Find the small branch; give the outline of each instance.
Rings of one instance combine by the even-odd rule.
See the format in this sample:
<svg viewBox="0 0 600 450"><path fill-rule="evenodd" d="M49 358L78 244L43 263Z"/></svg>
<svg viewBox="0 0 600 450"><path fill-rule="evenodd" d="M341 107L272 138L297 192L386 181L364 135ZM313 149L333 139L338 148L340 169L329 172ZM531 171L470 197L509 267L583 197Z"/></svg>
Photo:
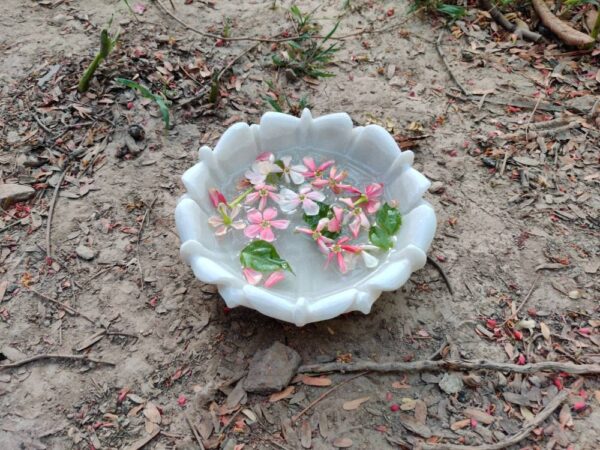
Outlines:
<svg viewBox="0 0 600 450"><path fill-rule="evenodd" d="M53 132L45 125L43 123L39 117L34 113L32 114L35 120L40 127L49 134L53 136Z"/></svg>
<svg viewBox="0 0 600 450"><path fill-rule="evenodd" d="M340 387L348 383L353 380L366 374L369 371L367 370L352 377L334 386L326 391L302 410L291 418L292 424L296 421L301 417L308 411L322 400Z"/></svg>
<svg viewBox="0 0 600 450"><path fill-rule="evenodd" d="M479 7L480 9L489 13L495 22L502 26L503 28L519 37L530 41L537 42L542 39L541 35L535 32L525 29L518 28L515 24L509 21L497 8L497 6L492 4L491 0L479 0Z"/></svg>
<svg viewBox="0 0 600 450"><path fill-rule="evenodd" d="M137 242L136 251L137 255L138 267L140 272L141 280L141 284L140 288L143 293L144 287L144 275L140 255L140 245L144 228L145 223L148 216L154 205L157 200L157 196L155 196L150 205L145 212L141 223L139 232L137 238Z"/></svg>
<svg viewBox="0 0 600 450"><path fill-rule="evenodd" d="M42 354L20 360L12 363L0 365L0 371L7 369L16 368L35 362L40 361L63 360L74 361L91 362L93 363L111 366L115 366L116 364L112 362L97 359L82 355L72 355L50 354Z"/></svg>
<svg viewBox="0 0 600 450"><path fill-rule="evenodd" d="M46 253L49 258L52 258L51 237L51 229L53 216L55 207L57 202L59 190L68 170L71 167L67 165L64 169L57 183L53 192L53 197L51 201L49 210L48 215L46 233Z"/></svg>
<svg viewBox="0 0 600 450"><path fill-rule="evenodd" d="M315 364L302 366L298 369L298 373L316 373L339 372L345 373L370 371L377 372L408 372L451 370L460 371L491 370L516 373L529 374L540 372L564 372L569 374L590 375L600 374L600 364L577 364L548 361L521 365L484 360L444 360L438 361L423 360L411 362L394 362L378 363L370 361L362 361L350 364L338 363Z"/></svg>
<svg viewBox="0 0 600 450"><path fill-rule="evenodd" d="M520 311L529 299L533 293L540 277L540 274L538 274L535 279L530 288L530 289L527 294L524 298L523 300L516 309L501 325L502 328L505 325L511 320L517 317Z"/></svg>
<svg viewBox="0 0 600 450"><path fill-rule="evenodd" d="M438 272L439 272L448 288L449 291L452 296L453 294L453 289L447 276L445 272L442 267L438 264L439 263L429 256L427 256L427 262L428 262L436 268Z"/></svg>
<svg viewBox="0 0 600 450"><path fill-rule="evenodd" d="M555 396L531 421L527 422L525 427L519 432L505 440L494 444L486 444L478 446L459 445L451 444L442 444L444 443L434 444L422 443L420 447L424 450L501 450L516 444L527 438L532 431L539 426L549 417L553 414L553 412L567 400L569 394L567 390L563 390Z"/></svg>
<svg viewBox="0 0 600 450"><path fill-rule="evenodd" d="M198 432L196 428L193 424L187 412L185 410L184 412L184 416L199 446L201 450L205 450L205 448L203 444L202 439Z"/></svg>
<svg viewBox="0 0 600 450"><path fill-rule="evenodd" d="M437 52L441 59L443 63L451 78L458 87L463 94L463 95L470 96L470 94L463 85L459 82L451 68L442 49L441 45L441 41L443 37L445 29L442 29L437 40L435 45Z"/></svg>
<svg viewBox="0 0 600 450"><path fill-rule="evenodd" d="M69 313L83 318L91 323L95 325L96 321L90 317L82 313L74 308L63 303L50 297L35 290L28 288L27 290L32 293L36 295L40 298L52 303L58 306L63 309Z"/></svg>
<svg viewBox="0 0 600 450"><path fill-rule="evenodd" d="M555 34L567 45L581 47L587 47L594 44L594 39L588 35L578 31L569 26L567 23L561 20L552 13L546 4L544 0L532 0L533 6L542 23Z"/></svg>

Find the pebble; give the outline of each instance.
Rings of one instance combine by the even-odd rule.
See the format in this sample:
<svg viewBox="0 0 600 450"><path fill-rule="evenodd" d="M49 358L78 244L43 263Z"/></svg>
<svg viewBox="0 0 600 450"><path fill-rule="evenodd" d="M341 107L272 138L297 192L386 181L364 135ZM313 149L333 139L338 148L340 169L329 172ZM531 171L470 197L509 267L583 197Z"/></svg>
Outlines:
<svg viewBox="0 0 600 450"><path fill-rule="evenodd" d="M294 350L276 341L269 349L256 353L250 364L249 371L244 385L245 391L250 392L267 394L280 391L288 385L300 364L301 359L298 353Z"/></svg>
<svg viewBox="0 0 600 450"><path fill-rule="evenodd" d="M454 373L446 373L442 379L439 383L439 387L446 393L450 395L458 393L462 390L464 385L461 377Z"/></svg>
<svg viewBox="0 0 600 450"><path fill-rule="evenodd" d="M31 198L35 194L35 190L29 186L22 185L18 184L0 184L0 207L1 205L4 209L14 203L25 201Z"/></svg>
<svg viewBox="0 0 600 450"><path fill-rule="evenodd" d="M429 189L430 192L435 194L439 194L444 192L445 190L445 186L443 182L439 181L434 181L436 182L433 182Z"/></svg>
<svg viewBox="0 0 600 450"><path fill-rule="evenodd" d="M94 259L95 255L95 251L92 249L82 244L80 244L76 249L76 254L82 259L88 261Z"/></svg>

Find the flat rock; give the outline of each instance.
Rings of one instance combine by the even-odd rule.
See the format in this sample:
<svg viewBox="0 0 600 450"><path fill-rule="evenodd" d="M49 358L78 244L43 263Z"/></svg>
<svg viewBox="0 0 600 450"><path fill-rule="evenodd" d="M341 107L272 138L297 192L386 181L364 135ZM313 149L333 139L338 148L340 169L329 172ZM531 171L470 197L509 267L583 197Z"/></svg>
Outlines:
<svg viewBox="0 0 600 450"><path fill-rule="evenodd" d="M288 385L295 373L301 362L299 354L294 350L276 341L268 350L257 352L251 361L249 371L244 386L245 390L249 392L266 394L280 391Z"/></svg>
<svg viewBox="0 0 600 450"><path fill-rule="evenodd" d="M76 253L81 259L89 261L90 260L94 259L95 255L95 251L92 249L82 244L80 244L76 249Z"/></svg>
<svg viewBox="0 0 600 450"><path fill-rule="evenodd" d="M454 373L446 373L442 379L439 383L439 387L446 393L450 395L455 394L461 391L464 385L461 377Z"/></svg>
<svg viewBox="0 0 600 450"><path fill-rule="evenodd" d="M35 193L35 190L29 186L22 185L18 184L0 184L0 205L4 208L14 203L25 201L32 197Z"/></svg>

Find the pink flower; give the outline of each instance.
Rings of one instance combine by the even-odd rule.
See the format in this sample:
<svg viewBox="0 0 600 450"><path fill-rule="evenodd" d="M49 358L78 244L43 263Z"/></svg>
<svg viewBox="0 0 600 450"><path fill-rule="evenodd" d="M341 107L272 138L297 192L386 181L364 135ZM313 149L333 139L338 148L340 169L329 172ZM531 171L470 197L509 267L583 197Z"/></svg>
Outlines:
<svg viewBox="0 0 600 450"><path fill-rule="evenodd" d="M222 203L227 205L227 201L223 194L218 190L214 188L210 188L212 189L209 189L209 197L214 207L216 208Z"/></svg>
<svg viewBox="0 0 600 450"><path fill-rule="evenodd" d="M304 164L308 169L304 174L305 177L310 178L321 178L325 170L332 166L335 162L334 160L330 160L325 162L318 166L317 167L312 157L304 157L303 160Z"/></svg>
<svg viewBox="0 0 600 450"><path fill-rule="evenodd" d="M264 210L266 206L267 202L269 198L275 202L279 202L279 196L275 194L276 188L269 185L261 184L254 186L255 192L250 193L246 198L245 203L248 204L252 204L259 200L259 205L258 207L260 211Z"/></svg>
<svg viewBox="0 0 600 450"><path fill-rule="evenodd" d="M334 232L332 233L341 232L343 221L343 209L335 205L333 208L334 217L330 219L327 225L328 232Z"/></svg>
<svg viewBox="0 0 600 450"><path fill-rule="evenodd" d="M367 217L363 208L359 207L355 207L348 211L345 220L346 223L349 223L349 228L354 238L357 238L360 233L361 227L367 229L370 227L370 223Z"/></svg>
<svg viewBox="0 0 600 450"><path fill-rule="evenodd" d="M242 272L248 283L253 286L258 284L261 280L263 276L261 273L253 269L247 267L242 270Z"/></svg>
<svg viewBox="0 0 600 450"><path fill-rule="evenodd" d="M345 257L345 253L354 254L358 253L362 250L359 246L346 244L351 239L347 236L344 236L334 243L330 244L329 249L329 253L327 257L326 268L332 260L336 258L341 273L346 273L347 269L347 266Z"/></svg>
<svg viewBox="0 0 600 450"><path fill-rule="evenodd" d="M265 182L268 175L272 173L281 173L282 171L281 167L274 163L274 157L272 153L263 153L258 156L256 160L252 165L250 170L245 173L245 177L254 185L263 185Z"/></svg>
<svg viewBox="0 0 600 450"><path fill-rule="evenodd" d="M241 230L245 228L245 223L241 220L233 221L239 215L241 208L236 206L228 212L227 207L224 203L218 205L219 216L213 216L208 219L208 223L213 227L216 228L215 235L219 236L223 236L231 229Z"/></svg>
<svg viewBox="0 0 600 450"><path fill-rule="evenodd" d="M282 188L280 192L280 196L279 204L282 211L286 212L290 212L297 208L301 204L305 213L310 216L318 215L319 210L319 206L316 202L324 201L325 196L322 192L313 191L311 185L305 185L300 188L298 193L286 188Z"/></svg>
<svg viewBox="0 0 600 450"><path fill-rule="evenodd" d="M382 204L379 199L383 194L383 183L374 183L367 186L363 194L357 187L350 186L346 189L353 194L353 199L343 198L338 199L352 207L360 206L361 208L365 209L368 214L372 214L376 212Z"/></svg>
<svg viewBox="0 0 600 450"><path fill-rule="evenodd" d="M350 185L341 183L348 175L347 171L342 171L338 172L336 167L332 166L329 173L329 178L318 178L312 181L312 185L317 188L321 189L327 185L335 194L340 194L343 190L348 190L352 187Z"/></svg>
<svg viewBox="0 0 600 450"><path fill-rule="evenodd" d="M289 220L274 220L277 216L277 210L274 208L266 208L262 214L260 211L254 210L249 211L247 217L250 224L245 229L244 234L249 238L255 238L260 236L263 241L271 242L275 240L275 236L273 232L272 228L285 229L289 226Z"/></svg>
<svg viewBox="0 0 600 450"><path fill-rule="evenodd" d="M283 164L283 174L284 180L288 183L292 182L297 185L303 183L305 179L303 174L308 170L304 165L291 165L292 156L281 157L281 161Z"/></svg>
<svg viewBox="0 0 600 450"><path fill-rule="evenodd" d="M269 288L273 287L274 286L285 278L285 275L283 271L276 271L272 273L271 273L264 283L264 287Z"/></svg>
<svg viewBox="0 0 600 450"><path fill-rule="evenodd" d="M303 227L298 227L294 230L308 235L312 237L315 241L320 251L325 254L329 254L329 247L327 247L335 241L322 235L322 232L326 227L328 225L329 219L323 218L319 220L316 228L313 230L309 228Z"/></svg>

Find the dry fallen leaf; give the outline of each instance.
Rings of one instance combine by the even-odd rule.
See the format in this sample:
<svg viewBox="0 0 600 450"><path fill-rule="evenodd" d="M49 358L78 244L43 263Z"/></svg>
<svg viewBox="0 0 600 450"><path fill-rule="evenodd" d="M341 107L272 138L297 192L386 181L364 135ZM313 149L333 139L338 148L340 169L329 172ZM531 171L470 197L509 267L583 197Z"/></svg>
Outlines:
<svg viewBox="0 0 600 450"><path fill-rule="evenodd" d="M598 403L600 403L600 390L596 390L594 393L594 395Z"/></svg>
<svg viewBox="0 0 600 450"><path fill-rule="evenodd" d="M409 398L402 398L401 400L400 409L403 411L407 411L415 409L416 403L415 399Z"/></svg>
<svg viewBox="0 0 600 450"><path fill-rule="evenodd" d="M532 413L530 409L524 406L520 406L520 410L521 414L525 419L528 422L533 421L535 417L533 413Z"/></svg>
<svg viewBox="0 0 600 450"><path fill-rule="evenodd" d="M562 428L569 427L573 425L573 423L572 416L570 411L570 407L568 404L564 404L559 414L559 422Z"/></svg>
<svg viewBox="0 0 600 450"><path fill-rule="evenodd" d="M481 409L473 408L466 408L463 413L466 416L484 424L490 424L494 422L495 418Z"/></svg>
<svg viewBox="0 0 600 450"><path fill-rule="evenodd" d="M426 423L427 417L427 406L425 402L421 400L417 400L415 403L415 420L419 423L423 425Z"/></svg>
<svg viewBox="0 0 600 450"><path fill-rule="evenodd" d="M347 438L336 438L333 442L333 446L339 448L348 448L352 446L353 445L353 441L351 439Z"/></svg>
<svg viewBox="0 0 600 450"><path fill-rule="evenodd" d="M548 327L544 322L540 322L540 326L541 332L545 340L548 342L550 341L550 331Z"/></svg>
<svg viewBox="0 0 600 450"><path fill-rule="evenodd" d="M358 409L362 403L364 403L370 399L370 397L363 397L354 400L348 401L343 404L343 409L348 411Z"/></svg>
<svg viewBox="0 0 600 450"><path fill-rule="evenodd" d="M330 386L332 383L331 379L330 379L326 377L312 377L304 375L305 376L302 376L300 380L303 384L311 386L322 387Z"/></svg>
<svg viewBox="0 0 600 450"><path fill-rule="evenodd" d="M161 422L161 417L160 413L158 409L155 404L151 402L147 402L145 407L144 410L144 416L151 422L156 424L160 424Z"/></svg>
<svg viewBox="0 0 600 450"><path fill-rule="evenodd" d="M471 419L462 419L464 420L460 420L451 424L450 428L454 431L464 428L470 425L471 421Z"/></svg>
<svg viewBox="0 0 600 450"><path fill-rule="evenodd" d="M392 383L392 387L396 389L409 389L411 386L405 383L398 381Z"/></svg>
<svg viewBox="0 0 600 450"><path fill-rule="evenodd" d="M269 402L273 403L281 400L285 398L289 397L293 394L295 390L295 386L288 386L288 387L281 391L273 394L269 397Z"/></svg>

